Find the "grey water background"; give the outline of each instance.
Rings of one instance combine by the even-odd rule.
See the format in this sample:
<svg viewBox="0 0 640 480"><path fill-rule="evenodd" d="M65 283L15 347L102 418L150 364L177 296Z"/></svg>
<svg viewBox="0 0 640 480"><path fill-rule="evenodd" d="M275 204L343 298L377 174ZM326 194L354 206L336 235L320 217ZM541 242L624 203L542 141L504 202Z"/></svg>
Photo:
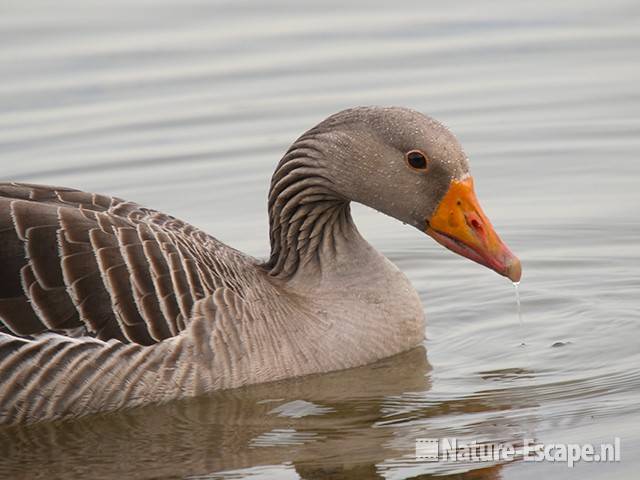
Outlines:
<svg viewBox="0 0 640 480"><path fill-rule="evenodd" d="M423 299L428 320L425 347L369 367L220 394L206 398L63 423L0 430L0 478L425 478L432 474L464 478L635 478L640 464L640 190L640 7L633 1L446 2L124 1L45 2L6 0L0 4L0 179L61 185L121 196L185 219L238 249L263 258L268 252L266 197L270 172L292 140L326 116L348 106L373 104L409 106L434 116L452 128L469 155L480 200L499 233L523 261L522 299L524 324L517 324L513 286L495 273L451 254L417 231L364 207L354 206L356 221L366 238L406 272ZM414 461L414 439L443 437L482 442L610 442L621 437L622 462L580 465L570 470L564 464L515 462L436 464Z"/></svg>

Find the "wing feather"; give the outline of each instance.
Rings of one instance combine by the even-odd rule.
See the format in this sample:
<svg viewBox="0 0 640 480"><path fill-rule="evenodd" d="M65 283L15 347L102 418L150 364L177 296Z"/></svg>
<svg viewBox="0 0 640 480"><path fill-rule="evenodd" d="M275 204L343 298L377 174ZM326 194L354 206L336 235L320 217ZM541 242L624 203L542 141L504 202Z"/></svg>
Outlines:
<svg viewBox="0 0 640 480"><path fill-rule="evenodd" d="M53 332L71 337L88 335L103 340L115 339L125 343L149 345L176 335L186 327L196 303L221 287L230 288L242 297L243 276L254 269L255 261L181 220L118 198L61 187L13 183L0 183L0 335L10 334L17 339ZM14 348L6 339L0 345L0 350Z"/></svg>

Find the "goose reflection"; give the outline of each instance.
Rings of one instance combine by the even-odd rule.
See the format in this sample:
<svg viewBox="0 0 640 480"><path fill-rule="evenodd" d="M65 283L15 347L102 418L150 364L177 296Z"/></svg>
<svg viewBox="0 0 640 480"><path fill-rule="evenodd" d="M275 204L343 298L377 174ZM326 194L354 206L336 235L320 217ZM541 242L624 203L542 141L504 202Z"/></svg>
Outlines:
<svg viewBox="0 0 640 480"><path fill-rule="evenodd" d="M23 427L13 426L0 430L0 475L15 478L32 478L46 471L47 478L65 478L87 474L96 479L130 475L133 466L138 477L245 478L260 474L260 478L384 478L390 471L398 478L418 478L434 469L433 465L416 462L414 457L415 439L455 435L442 424L452 409L464 412L492 411L498 407L490 401L478 402L472 399L449 404L431 397L431 367L422 346L362 368L221 392L208 397L89 418ZM500 465L477 470L472 478L499 478ZM480 433L486 425L475 425L473 430ZM509 408L502 398L498 409Z"/></svg>

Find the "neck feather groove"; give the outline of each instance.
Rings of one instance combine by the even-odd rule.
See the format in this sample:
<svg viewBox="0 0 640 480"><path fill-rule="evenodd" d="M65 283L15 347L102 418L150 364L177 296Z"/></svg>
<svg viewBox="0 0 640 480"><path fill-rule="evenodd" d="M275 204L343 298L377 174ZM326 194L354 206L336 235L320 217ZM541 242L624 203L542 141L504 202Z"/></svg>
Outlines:
<svg viewBox="0 0 640 480"><path fill-rule="evenodd" d="M299 139L288 151L278 165L271 181L268 206L269 212L271 253L270 258L265 265L271 275L283 278L290 278L302 267L319 268L322 260L321 256L329 254L334 248L337 235L345 236L354 229L348 201L334 191L333 184L326 174L325 159L320 147L320 141L312 135L308 134Z"/></svg>

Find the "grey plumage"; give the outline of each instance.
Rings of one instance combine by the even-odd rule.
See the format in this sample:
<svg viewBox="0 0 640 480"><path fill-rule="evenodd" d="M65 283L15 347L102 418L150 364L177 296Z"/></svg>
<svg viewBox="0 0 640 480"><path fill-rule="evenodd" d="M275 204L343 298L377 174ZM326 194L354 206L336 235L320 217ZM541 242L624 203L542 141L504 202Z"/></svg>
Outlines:
<svg viewBox="0 0 640 480"><path fill-rule="evenodd" d="M215 390L362 365L416 346L423 338L424 318L418 296L402 273L361 237L351 219L349 200L360 201L421 229L451 180L467 173L466 157L451 134L437 122L406 109L359 108L336 114L301 137L284 156L272 178L269 202L271 256L265 264L230 247L179 219L117 198L65 188L13 183L0 185L0 423L29 422L80 415L196 395ZM426 181L405 170L403 152L416 145L432 155L431 177Z"/></svg>
<svg viewBox="0 0 640 480"><path fill-rule="evenodd" d="M96 384L108 385L107 377L118 378L121 384L130 384L135 366L154 357L142 346L160 343L181 333L192 316L193 305L208 295L228 289L243 295L242 281L252 278L247 269L255 269L255 261L185 223L174 218L119 199L62 188L11 183L0 185L0 256L4 268L0 277L0 415L4 421L25 421L40 417L53 418L85 409L73 406L89 399L75 401L75 397L92 396L96 404ZM107 396L102 400L105 410L121 406Z"/></svg>

